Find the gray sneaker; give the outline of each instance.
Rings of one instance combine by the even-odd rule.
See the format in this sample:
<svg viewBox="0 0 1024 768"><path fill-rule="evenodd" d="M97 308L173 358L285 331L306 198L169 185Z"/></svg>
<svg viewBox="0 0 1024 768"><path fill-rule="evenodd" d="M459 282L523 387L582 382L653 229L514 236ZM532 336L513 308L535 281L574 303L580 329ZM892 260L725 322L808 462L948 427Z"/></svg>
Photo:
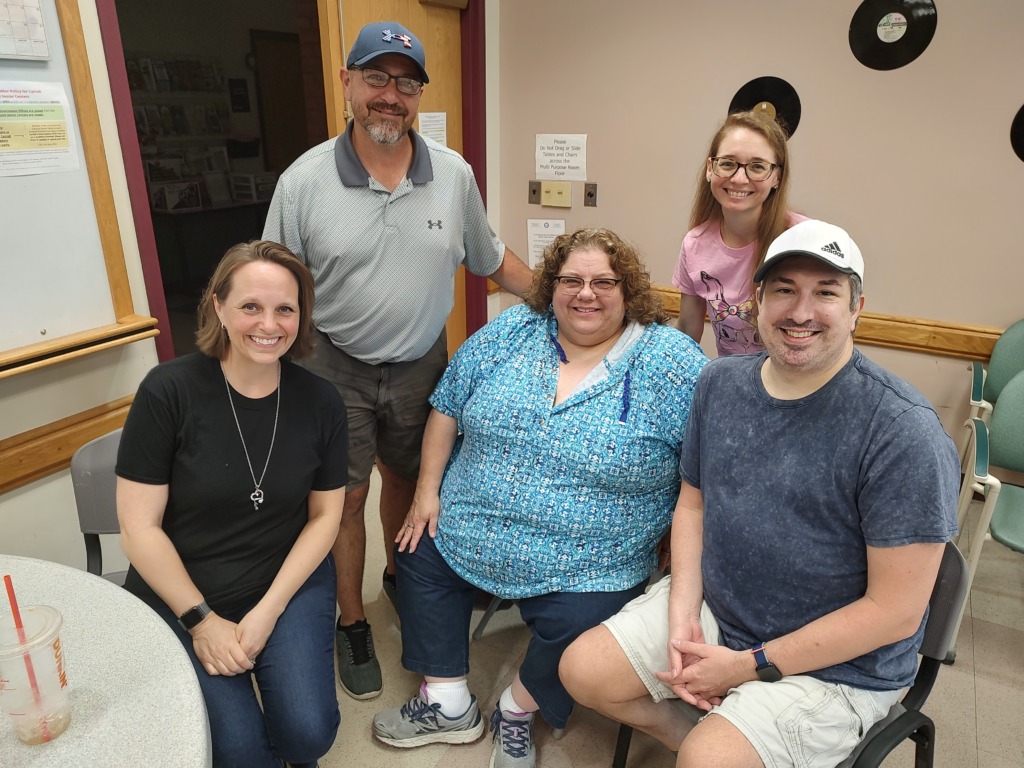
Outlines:
<svg viewBox="0 0 1024 768"><path fill-rule="evenodd" d="M422 686L420 692L401 708L382 711L373 717L372 734L383 743L400 748L410 748L433 743L463 744L478 740L483 735L484 725L475 696L471 696L471 702L465 713L455 718L449 718L440 713L440 704L429 704Z"/></svg>
<svg viewBox="0 0 1024 768"><path fill-rule="evenodd" d="M534 714L530 713L521 718L503 712L497 705L490 722L490 727L494 744L488 768L536 768L536 754L531 731Z"/></svg>
<svg viewBox="0 0 1024 768"><path fill-rule="evenodd" d="M336 650L339 680L344 691L350 696L358 700L374 699L382 693L382 677L380 665L375 655L372 635L370 625L364 620L344 628L336 629Z"/></svg>

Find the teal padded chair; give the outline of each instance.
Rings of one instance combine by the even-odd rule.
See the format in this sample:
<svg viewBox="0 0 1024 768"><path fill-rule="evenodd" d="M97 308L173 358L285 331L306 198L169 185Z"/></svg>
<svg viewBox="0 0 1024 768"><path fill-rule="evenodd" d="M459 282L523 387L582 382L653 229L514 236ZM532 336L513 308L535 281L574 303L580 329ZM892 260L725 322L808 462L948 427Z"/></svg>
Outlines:
<svg viewBox="0 0 1024 768"><path fill-rule="evenodd" d="M913 683L901 700L891 708L889 713L869 730L852 754L836 768L878 768L893 750L908 738L916 743L914 768L929 768L933 765L936 743L934 722L921 709L933 687L939 671L954 645L960 618L969 588L967 563L955 544L947 542L929 604L929 613L921 649L921 660ZM633 728L621 725L613 761L613 768L625 768ZM705 713L679 701L674 703L693 724Z"/></svg>
<svg viewBox="0 0 1024 768"><path fill-rule="evenodd" d="M1024 318L1013 324L1003 332L995 345L987 367L977 360L971 363L972 379L969 419L980 418L988 424L993 409L1002 391L1014 376L1024 370ZM960 447L962 467L966 474L969 435L965 435Z"/></svg>
<svg viewBox="0 0 1024 768"><path fill-rule="evenodd" d="M977 525L971 535L968 556L970 581L974 579L984 542L989 536L1014 551L1024 552L1024 487L1001 481L990 473L990 467L996 467L1024 474L1024 371L1015 376L1003 387L988 424L980 417L969 419L965 424L968 448L965 478L961 491L958 509L958 522L962 533L970 505L975 493L979 493L985 498Z"/></svg>

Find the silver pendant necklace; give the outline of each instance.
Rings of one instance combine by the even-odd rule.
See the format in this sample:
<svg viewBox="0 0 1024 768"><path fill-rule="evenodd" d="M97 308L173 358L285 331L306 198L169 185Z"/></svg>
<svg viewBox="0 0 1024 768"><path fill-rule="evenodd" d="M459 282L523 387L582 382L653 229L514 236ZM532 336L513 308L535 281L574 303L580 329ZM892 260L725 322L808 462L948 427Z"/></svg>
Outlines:
<svg viewBox="0 0 1024 768"><path fill-rule="evenodd" d="M273 430L266 462L258 481L255 474L240 425L231 394L231 388L224 370L223 361L221 367L232 413L240 438L249 469L254 485L254 490L250 496L254 506L254 510L259 510L259 506L264 500L264 493L261 487L268 467L276 436L281 394L281 368L279 362L276 404Z"/></svg>

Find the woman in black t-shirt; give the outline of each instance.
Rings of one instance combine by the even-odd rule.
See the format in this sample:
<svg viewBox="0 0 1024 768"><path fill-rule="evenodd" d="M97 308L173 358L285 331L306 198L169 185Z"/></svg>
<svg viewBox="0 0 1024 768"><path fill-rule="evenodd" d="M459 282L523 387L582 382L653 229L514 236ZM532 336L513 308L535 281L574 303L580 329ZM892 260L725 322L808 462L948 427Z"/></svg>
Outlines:
<svg viewBox="0 0 1024 768"><path fill-rule="evenodd" d="M150 604L180 637L196 669L209 713L215 766L268 767L311 765L332 746L340 720L334 682L335 568L329 552L338 532L347 478L347 430L344 404L333 385L282 358L311 352L313 287L309 271L289 250L275 243L259 241L230 248L216 270L200 304L199 352L156 366L141 384L124 428L117 464L117 498L123 548L132 564L125 587ZM260 700L253 693L252 676L259 688Z"/></svg>

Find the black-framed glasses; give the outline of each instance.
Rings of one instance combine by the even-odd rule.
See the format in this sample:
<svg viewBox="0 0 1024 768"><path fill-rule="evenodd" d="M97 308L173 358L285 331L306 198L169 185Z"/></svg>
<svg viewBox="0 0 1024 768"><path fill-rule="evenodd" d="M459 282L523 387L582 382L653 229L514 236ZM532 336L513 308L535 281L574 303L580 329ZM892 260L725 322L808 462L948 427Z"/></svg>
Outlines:
<svg viewBox="0 0 1024 768"><path fill-rule="evenodd" d="M399 92L411 96L419 94L424 86L423 82L417 79L405 76L395 76L380 70L368 68L360 68L361 75L364 82L376 88L385 88L391 80L395 81L396 87Z"/></svg>
<svg viewBox="0 0 1024 768"><path fill-rule="evenodd" d="M592 292L598 295L607 295L613 292L618 284L622 282L622 278L599 278L587 280L574 276L564 276L558 275L553 278L563 294L574 296L580 293L585 285L589 285Z"/></svg>
<svg viewBox="0 0 1024 768"><path fill-rule="evenodd" d="M763 181L768 179L776 168L782 167L781 165L761 160L756 160L746 163L741 163L731 158L719 157L712 157L712 170L718 177L731 178L740 168L744 169L745 174L750 181Z"/></svg>

